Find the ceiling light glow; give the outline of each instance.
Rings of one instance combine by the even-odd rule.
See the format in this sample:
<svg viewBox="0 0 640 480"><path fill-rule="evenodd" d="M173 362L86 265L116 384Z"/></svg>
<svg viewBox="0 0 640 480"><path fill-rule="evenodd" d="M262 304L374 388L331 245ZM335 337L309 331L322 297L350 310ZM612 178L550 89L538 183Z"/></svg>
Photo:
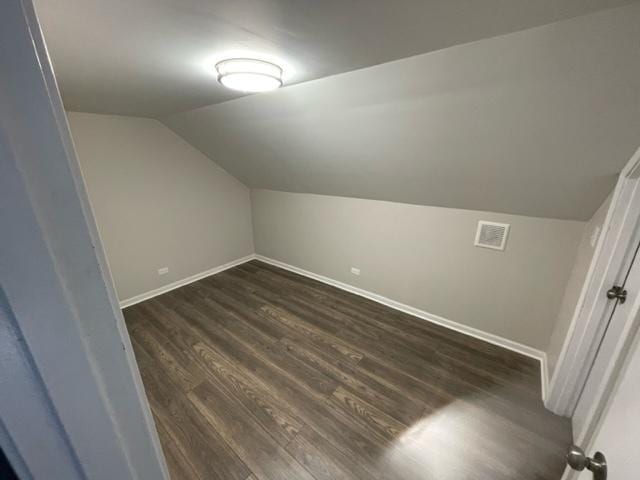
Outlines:
<svg viewBox="0 0 640 480"><path fill-rule="evenodd" d="M244 58L234 58L220 61L215 66L218 73L218 81L225 87L247 93L263 92L277 89L283 85L282 78L283 71L281 67L273 63L261 60Z"/></svg>

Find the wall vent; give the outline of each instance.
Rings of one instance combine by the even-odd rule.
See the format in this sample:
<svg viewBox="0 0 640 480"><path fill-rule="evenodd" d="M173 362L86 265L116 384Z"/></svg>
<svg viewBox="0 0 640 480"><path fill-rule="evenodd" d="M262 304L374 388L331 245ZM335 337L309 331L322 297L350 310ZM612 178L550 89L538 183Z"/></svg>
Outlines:
<svg viewBox="0 0 640 480"><path fill-rule="evenodd" d="M474 245L480 247L498 250L504 250L506 245L507 236L509 231L510 225L508 224L484 221L479 221L476 235Z"/></svg>

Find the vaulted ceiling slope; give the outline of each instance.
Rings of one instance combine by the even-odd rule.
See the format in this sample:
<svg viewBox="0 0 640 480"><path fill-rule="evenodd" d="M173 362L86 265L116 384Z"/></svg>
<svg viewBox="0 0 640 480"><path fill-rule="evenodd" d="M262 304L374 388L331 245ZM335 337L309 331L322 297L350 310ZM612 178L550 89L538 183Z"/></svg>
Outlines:
<svg viewBox="0 0 640 480"><path fill-rule="evenodd" d="M640 144L640 3L548 25L297 85L268 94L251 96L166 117L164 123L251 188L335 195L565 219L588 220L613 187L617 174Z"/></svg>
<svg viewBox="0 0 640 480"><path fill-rule="evenodd" d="M35 0L38 12L67 110L156 117L224 101L238 96L218 85L212 71L214 61L227 54L240 55L255 52L284 61L287 83L298 83L539 25L630 3L630 0L256 0Z"/></svg>

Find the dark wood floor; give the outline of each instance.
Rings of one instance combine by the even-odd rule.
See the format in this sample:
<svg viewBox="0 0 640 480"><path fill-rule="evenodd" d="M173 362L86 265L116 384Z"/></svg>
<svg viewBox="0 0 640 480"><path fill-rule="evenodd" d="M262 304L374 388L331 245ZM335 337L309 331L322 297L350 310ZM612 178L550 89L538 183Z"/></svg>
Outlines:
<svg viewBox="0 0 640 480"><path fill-rule="evenodd" d="M545 411L540 398L539 367L536 361L448 330L337 289L260 262L251 262L125 309L126 321L173 479L228 480L395 479L558 480L564 467L563 454L571 439L569 422Z"/></svg>

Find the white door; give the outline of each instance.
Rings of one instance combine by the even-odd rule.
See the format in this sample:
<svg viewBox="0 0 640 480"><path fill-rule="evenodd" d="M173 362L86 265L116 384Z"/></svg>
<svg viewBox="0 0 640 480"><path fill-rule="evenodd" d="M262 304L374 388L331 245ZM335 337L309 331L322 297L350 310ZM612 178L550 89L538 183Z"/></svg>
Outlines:
<svg viewBox="0 0 640 480"><path fill-rule="evenodd" d="M588 456L593 456L597 450L604 453L607 459L609 480L630 480L640 478L640 335L635 334L635 338L628 354L621 372L611 393L603 414L600 420L593 440L587 451ZM591 472L585 470L579 475L578 480L589 480L593 477Z"/></svg>
<svg viewBox="0 0 640 480"><path fill-rule="evenodd" d="M612 379L605 386L606 402L601 414L584 414L588 426L593 432L587 445L580 445L590 458L600 451L606 456L608 475L608 480L625 480L640 479L640 335L637 318L640 314L640 245L635 249L628 271L620 283L625 298L616 300L610 323L593 366L604 377ZM592 472L585 470L577 476L578 480L590 480L593 476ZM603 352L622 351L619 362L612 361L610 356ZM591 405L592 412L598 405ZM579 401L578 412L582 406Z"/></svg>
<svg viewBox="0 0 640 480"><path fill-rule="evenodd" d="M581 439L585 437L585 433L593 430L592 422L595 417L597 421L599 399L604 398L608 395L620 366L616 364L617 353L622 353L620 364L624 358L625 349L629 348L632 333L637 323L636 318L640 309L640 224L629 242L635 246L627 252L621 271L613 283L619 285L626 295L624 302L617 300L609 301L611 308L609 320L604 329L603 336L572 417L575 438ZM610 283L604 285L605 289L612 288L614 284ZM599 294L604 298L604 290ZM588 433L585 438L591 438Z"/></svg>

